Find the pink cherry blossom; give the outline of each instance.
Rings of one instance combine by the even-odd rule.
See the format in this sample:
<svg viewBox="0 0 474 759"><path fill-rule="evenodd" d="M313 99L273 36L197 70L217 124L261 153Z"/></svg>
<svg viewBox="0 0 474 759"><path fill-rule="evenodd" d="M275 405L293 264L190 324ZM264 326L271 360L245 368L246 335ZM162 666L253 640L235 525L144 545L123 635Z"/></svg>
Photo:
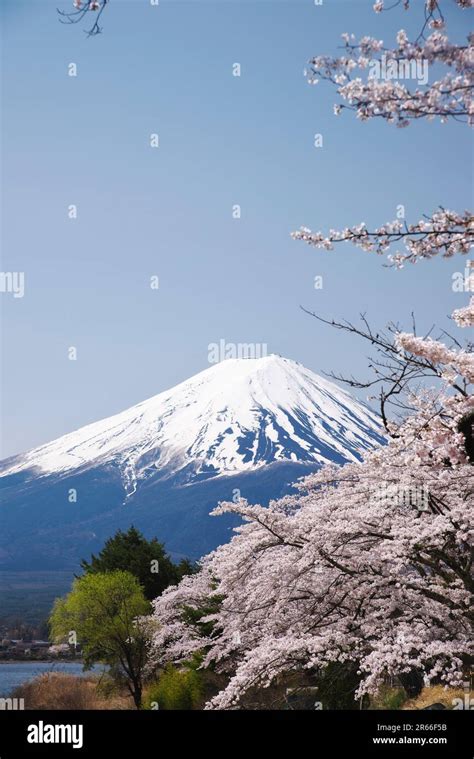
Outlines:
<svg viewBox="0 0 474 759"><path fill-rule="evenodd" d="M430 216L410 225L398 219L387 223L370 231L363 222L357 225L340 230L330 230L326 235L320 231L314 232L305 227L291 234L293 239L301 240L317 248L333 251L335 244L348 241L367 252L374 252L380 255L387 254L390 262L401 269L406 262L415 263L422 259L428 259L438 255L449 258L457 254L467 254L474 243L474 216L466 210L463 214L441 208ZM392 249L400 243L404 245L405 251L398 249L391 253Z"/></svg>

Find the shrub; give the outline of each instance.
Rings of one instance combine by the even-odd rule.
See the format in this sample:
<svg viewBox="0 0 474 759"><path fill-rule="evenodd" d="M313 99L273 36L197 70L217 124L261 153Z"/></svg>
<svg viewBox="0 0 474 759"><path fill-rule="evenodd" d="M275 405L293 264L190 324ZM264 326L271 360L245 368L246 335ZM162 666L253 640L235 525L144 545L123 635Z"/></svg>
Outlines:
<svg viewBox="0 0 474 759"><path fill-rule="evenodd" d="M371 708L383 710L400 710L407 700L408 697L404 687L393 687L386 685L381 687L376 697L371 700Z"/></svg>
<svg viewBox="0 0 474 759"><path fill-rule="evenodd" d="M96 685L96 678L90 677L77 677L73 675L58 673L45 673L15 689L13 696L24 699L26 709L51 710L79 710L95 708L96 695L95 691Z"/></svg>
<svg viewBox="0 0 474 759"><path fill-rule="evenodd" d="M25 710L93 710L116 709L130 709L134 707L130 697L118 694L113 696L107 696L101 692L100 680L95 676L79 676L57 672L47 672L17 687L12 693L12 697L23 698L25 703Z"/></svg>
<svg viewBox="0 0 474 759"><path fill-rule="evenodd" d="M193 669L179 670L172 666L168 666L163 672L157 681L148 687L144 700L145 708L150 709L157 707L161 710L190 710L197 707L201 699L203 687L200 674Z"/></svg>

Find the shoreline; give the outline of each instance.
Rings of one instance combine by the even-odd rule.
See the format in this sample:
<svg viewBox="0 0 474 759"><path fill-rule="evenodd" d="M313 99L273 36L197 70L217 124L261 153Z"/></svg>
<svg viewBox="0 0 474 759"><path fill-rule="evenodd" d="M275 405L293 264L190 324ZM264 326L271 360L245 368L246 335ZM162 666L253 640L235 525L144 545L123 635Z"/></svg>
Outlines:
<svg viewBox="0 0 474 759"><path fill-rule="evenodd" d="M84 659L4 659L0 661L0 667L2 664L21 663L29 664L44 663L67 663L71 664L75 663L82 664Z"/></svg>

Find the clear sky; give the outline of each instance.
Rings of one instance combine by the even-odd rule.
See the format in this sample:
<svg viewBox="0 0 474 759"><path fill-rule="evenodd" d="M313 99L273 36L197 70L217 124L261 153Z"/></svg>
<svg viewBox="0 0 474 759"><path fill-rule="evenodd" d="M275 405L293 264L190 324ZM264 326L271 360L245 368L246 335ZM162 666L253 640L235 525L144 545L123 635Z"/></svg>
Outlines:
<svg viewBox="0 0 474 759"><path fill-rule="evenodd" d="M432 260L399 272L383 267L381 259L347 245L330 254L292 240L289 233L302 225L325 230L364 221L373 226L395 218L397 204L404 204L409 222L441 205L461 211L471 204L470 137L465 125L415 123L402 131L378 121L360 123L349 113L333 116L336 95L329 84L308 85L302 72L310 56L336 53L342 31L374 35L392 44L399 28L418 33L421 26L421 1L408 14L400 9L374 15L371 0L327 0L319 7L312 0L216 2L163 0L155 7L146 0L111 0L103 16L103 35L88 39L80 26L60 26L55 8L72 8L70 0L2 0L2 217L2 271L25 271L26 287L23 299L3 293L2 456L12 455L121 410L178 383L208 366L209 342L266 342L268 350L299 361L316 372L332 370L367 375L367 345L317 323L298 308L301 304L326 316L356 319L362 310L379 328L392 318L409 326L410 312L415 309L421 329L435 323L453 329L446 316L468 298L451 290L451 273L464 270L464 259ZM467 35L468 12L448 12L448 30L455 38ZM150 133L159 133L159 149L149 147ZM77 204L78 219L68 219L68 205ZM315 132L323 134L323 148L312 145ZM314 290L314 276L323 275L323 290ZM232 219L232 205L241 205L241 219ZM159 291L149 288L152 275L159 276ZM68 347L77 347L77 361L68 360ZM77 64L77 77L68 76L68 64ZM241 77L232 76L233 63L241 64Z"/></svg>

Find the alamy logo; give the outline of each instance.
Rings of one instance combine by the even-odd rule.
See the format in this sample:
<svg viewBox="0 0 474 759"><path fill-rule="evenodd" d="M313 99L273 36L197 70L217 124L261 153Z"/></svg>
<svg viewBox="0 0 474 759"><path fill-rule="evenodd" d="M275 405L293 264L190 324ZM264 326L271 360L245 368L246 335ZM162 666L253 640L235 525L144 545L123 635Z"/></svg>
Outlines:
<svg viewBox="0 0 474 759"><path fill-rule="evenodd" d="M73 749L79 749L83 747L83 725L61 725L45 724L42 720L37 724L32 724L28 726L27 742L33 744L72 744Z"/></svg>
<svg viewBox="0 0 474 759"><path fill-rule="evenodd" d="M25 290L25 276L24 272L1 272L0 273L0 293L12 293L14 298L23 298Z"/></svg>
<svg viewBox="0 0 474 759"><path fill-rule="evenodd" d="M409 507L421 512L430 512L430 495L429 491L425 486L419 485L412 485L402 486L397 484L381 483L375 489L372 496L375 502L383 505L401 508Z"/></svg>
<svg viewBox="0 0 474 759"><path fill-rule="evenodd" d="M467 695L465 695L464 698L456 698L452 700L453 710L474 710L474 698L471 698Z"/></svg>
<svg viewBox="0 0 474 759"><path fill-rule="evenodd" d="M453 292L474 292L474 261L467 260L464 272L454 272L452 275L452 288Z"/></svg>
<svg viewBox="0 0 474 759"><path fill-rule="evenodd" d="M469 681L465 681L463 685L464 685L464 694L463 698L456 698L452 700L453 708L455 710L474 710L474 698L471 697L471 690Z"/></svg>
<svg viewBox="0 0 474 759"><path fill-rule="evenodd" d="M400 80L409 79L416 80L419 85L426 85L428 82L428 60L422 59L388 58L385 54L379 59L374 59L369 62L369 71L368 78L386 81L393 80Z"/></svg>
<svg viewBox="0 0 474 759"><path fill-rule="evenodd" d="M225 339L221 338L219 343L210 343L208 346L208 363L218 363L227 359L243 358L248 359L262 358L267 356L267 343L227 343Z"/></svg>
<svg viewBox="0 0 474 759"><path fill-rule="evenodd" d="M24 705L24 698L0 698L0 710L24 710L25 706Z"/></svg>

